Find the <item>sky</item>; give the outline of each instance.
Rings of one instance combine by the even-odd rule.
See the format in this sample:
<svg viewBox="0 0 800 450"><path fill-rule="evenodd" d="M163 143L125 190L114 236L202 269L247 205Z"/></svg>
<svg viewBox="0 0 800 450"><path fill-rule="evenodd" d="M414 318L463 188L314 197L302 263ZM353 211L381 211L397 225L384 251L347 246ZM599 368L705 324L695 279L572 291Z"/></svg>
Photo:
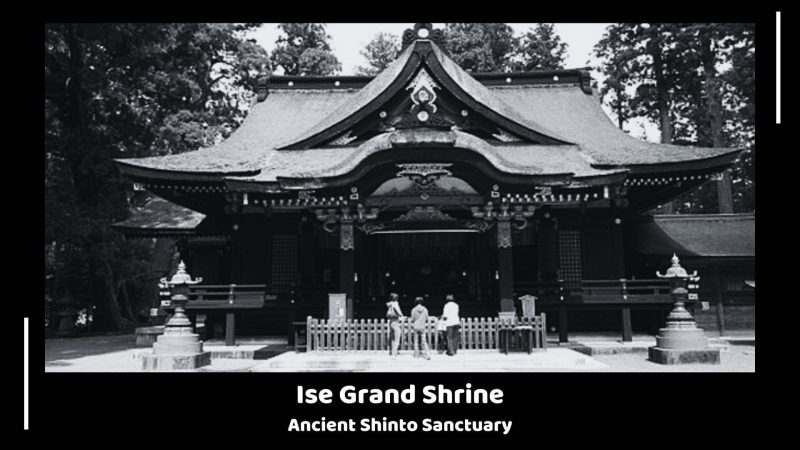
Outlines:
<svg viewBox="0 0 800 450"><path fill-rule="evenodd" d="M414 27L412 23L327 23L327 30L331 38L331 45L334 53L343 65L341 75L353 75L357 66L366 64L366 60L359 52L380 32L386 32L401 36L406 29ZM565 65L566 68L578 68L597 65L597 60L592 54L593 48L600 39L609 23L554 23L555 31L568 46ZM265 23L247 37L254 38L258 44L271 52L281 32L277 28L278 23ZM654 142L659 142L658 128L651 123L643 120L631 119L626 129L631 135ZM508 23L518 36L536 25L533 23ZM434 28L444 28L444 23L434 23ZM593 78L598 79L599 72L593 70ZM604 107L608 115L608 109Z"/></svg>
<svg viewBox="0 0 800 450"><path fill-rule="evenodd" d="M349 75L354 74L356 66L367 64L360 52L378 32L388 32L401 37L404 30L414 26L410 23L327 23L327 30L331 38L331 43L334 53L342 63L342 75ZM600 39L608 23L555 23L555 29L563 41L568 44L568 51L566 61L566 68L586 67L588 60L595 60L591 56L592 48ZM276 23L267 23L253 33L251 37L256 39L257 43L269 51L273 49L276 41L280 33ZM532 23L508 23L514 30L517 35L536 25ZM444 23L434 23L434 28L444 28Z"/></svg>

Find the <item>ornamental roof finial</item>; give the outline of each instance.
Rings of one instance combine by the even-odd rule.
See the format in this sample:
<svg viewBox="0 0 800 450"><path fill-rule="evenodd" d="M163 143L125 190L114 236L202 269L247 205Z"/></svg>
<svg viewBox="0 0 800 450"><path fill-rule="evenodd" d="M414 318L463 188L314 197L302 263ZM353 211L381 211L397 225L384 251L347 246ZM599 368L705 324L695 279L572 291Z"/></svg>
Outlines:
<svg viewBox="0 0 800 450"><path fill-rule="evenodd" d="M416 40L431 40L444 49L444 32L440 29L434 29L432 23L416 23L412 29L406 29L403 34L402 45L402 49L404 49Z"/></svg>
<svg viewBox="0 0 800 450"><path fill-rule="evenodd" d="M186 271L186 264L181 260L178 266L178 270L168 282L165 278L160 279L162 283L168 284L173 286L183 284L196 284L201 282L202 278L199 277L193 280L190 275Z"/></svg>
<svg viewBox="0 0 800 450"><path fill-rule="evenodd" d="M697 270L692 274L688 274L686 270L680 265L679 259L675 253L671 259L672 264L663 276L658 270L656 274L658 278L684 278L697 277Z"/></svg>

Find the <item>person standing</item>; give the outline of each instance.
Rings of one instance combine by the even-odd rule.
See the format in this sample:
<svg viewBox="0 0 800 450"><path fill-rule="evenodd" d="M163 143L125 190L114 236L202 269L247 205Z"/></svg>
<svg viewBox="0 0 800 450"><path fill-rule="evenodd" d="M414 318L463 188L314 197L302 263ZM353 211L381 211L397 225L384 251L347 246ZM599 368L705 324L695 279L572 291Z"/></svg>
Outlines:
<svg viewBox="0 0 800 450"><path fill-rule="evenodd" d="M400 308L399 301L399 295L396 293L391 293L389 302L386 303L387 307L386 317L389 323L390 351L391 356L395 357L399 354L400 332L401 330L399 321L403 314Z"/></svg>
<svg viewBox="0 0 800 450"><path fill-rule="evenodd" d="M429 316L429 313L427 309L423 304L423 297L416 297L415 301L416 305L411 312L411 317L413 333L413 337L414 357L423 357L429 360L429 346L426 333L426 329Z"/></svg>
<svg viewBox="0 0 800 450"><path fill-rule="evenodd" d="M454 301L454 297L451 293L446 296L447 303L444 306L442 315L446 321L447 329L447 355L454 356L457 352L460 342L460 328L459 305Z"/></svg>
<svg viewBox="0 0 800 450"><path fill-rule="evenodd" d="M439 354L445 353L447 345L447 326L446 321L443 316L440 316L437 321L436 325L438 337L437 338L437 350Z"/></svg>

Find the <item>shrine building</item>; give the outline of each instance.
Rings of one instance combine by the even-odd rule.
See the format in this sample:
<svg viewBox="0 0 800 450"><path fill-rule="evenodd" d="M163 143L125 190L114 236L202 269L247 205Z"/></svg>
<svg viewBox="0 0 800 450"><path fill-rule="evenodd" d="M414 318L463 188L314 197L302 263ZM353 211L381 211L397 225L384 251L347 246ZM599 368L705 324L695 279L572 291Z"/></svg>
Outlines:
<svg viewBox="0 0 800 450"><path fill-rule="evenodd" d="M431 315L440 315L446 293L455 294L463 317L486 317L520 309L519 296L536 295L536 310L547 313L548 323L566 341L567 330L620 331L628 341L632 332L655 332L673 304L664 281L655 279L655 270L664 270L675 252L688 270L699 269L702 276L697 321L731 324L722 307L725 289L748 291L744 281L754 279L753 215L653 216L647 212L693 189L730 167L739 154L737 149L681 146L643 142L618 129L604 113L587 69L475 74L464 71L445 53L441 31L420 23L403 35L403 48L396 61L376 76L261 76L256 100L245 121L229 138L214 146L181 154L115 161L125 178L158 197L115 227L130 237L174 237L190 273L209 285L237 285L230 289L264 296L263 305L235 312L240 333L268 334L286 333L290 321L327 316L330 293L345 293L347 318L383 318L388 293L398 292L407 315L416 296L425 296ZM754 314L754 301L745 300L746 307L738 318ZM221 325L224 319L210 315L207 323Z"/></svg>

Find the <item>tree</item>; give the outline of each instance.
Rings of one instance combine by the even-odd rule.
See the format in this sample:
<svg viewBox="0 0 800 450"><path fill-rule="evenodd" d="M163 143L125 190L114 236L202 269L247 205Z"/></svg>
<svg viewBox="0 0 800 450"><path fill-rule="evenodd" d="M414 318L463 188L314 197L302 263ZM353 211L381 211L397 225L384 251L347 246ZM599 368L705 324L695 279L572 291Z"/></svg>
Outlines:
<svg viewBox="0 0 800 450"><path fill-rule="evenodd" d="M49 296L97 308L97 327L117 330L136 320L151 301L143 295L152 280L150 259L155 243L147 240L127 241L109 227L111 223L126 218L131 205L143 199L129 191L113 163L113 158L148 156L183 152L214 143L234 130L246 113L257 72L268 63L266 51L241 36L257 24L46 24L45 29L45 233Z"/></svg>
<svg viewBox="0 0 800 450"><path fill-rule="evenodd" d="M512 69L512 56L517 44L511 27L504 23L447 23L444 31L446 50L452 59L465 70L475 72L493 72L508 71Z"/></svg>
<svg viewBox="0 0 800 450"><path fill-rule="evenodd" d="M287 35L279 37L270 58L274 67L281 67L285 75L332 75L341 71L341 64L333 53L329 43L330 37L327 33L325 24L319 23L282 23L277 26Z"/></svg>
<svg viewBox="0 0 800 450"><path fill-rule="evenodd" d="M635 51L628 46L622 46L612 41L616 36L608 31L595 47L595 56L605 63L595 69L600 70L604 78L599 90L601 100L607 104L615 114L619 128L624 131L624 125L633 115L631 107L631 96L627 91L631 83L631 75L628 63L635 55Z"/></svg>
<svg viewBox="0 0 800 450"><path fill-rule="evenodd" d="M360 53L367 61L367 67L362 66L356 67L356 73L360 75L365 75L374 76L383 70L392 62L396 59L400 51L400 40L396 35L381 32L374 37Z"/></svg>
<svg viewBox="0 0 800 450"><path fill-rule="evenodd" d="M674 118L671 113L675 102L675 92L679 87L679 81L686 67L675 49L674 41L677 35L676 24L638 24L623 23L610 25L603 38L594 49L598 57L610 58L605 64L604 72L620 74L616 80L624 79L627 88L634 87L633 92L629 97L630 115L646 117L658 123L661 133L661 143L671 143L673 138L673 126Z"/></svg>
<svg viewBox="0 0 800 450"><path fill-rule="evenodd" d="M753 147L747 143L755 134L748 116L753 107L753 63L754 53L752 24L613 24L595 48L596 55L604 60L601 69L608 79L601 90L605 101L617 113L619 126L630 117L644 117L657 123L661 131L662 142L683 145ZM740 210L750 210L752 206L752 171L740 166L752 163L752 158L745 157L733 167L734 179L729 182L727 172L717 186L718 198L714 202L712 190L707 184L677 200L676 205L682 212L733 211L732 205L737 202ZM727 193L731 184L737 187L736 201Z"/></svg>
<svg viewBox="0 0 800 450"><path fill-rule="evenodd" d="M695 104L696 108L687 108L692 130L699 145L719 147L728 146L745 149L744 153L729 171L724 171L714 184L714 190L707 184L703 189L680 200L688 209L706 199L712 199L715 191L719 213L732 213L735 209L750 210L754 209L753 198L754 181L752 168L755 130L754 125L754 59L755 53L753 24L739 23L700 23L686 25L683 30L684 58L700 69L692 74L687 74L686 84L691 87L687 104Z"/></svg>
<svg viewBox="0 0 800 450"><path fill-rule="evenodd" d="M562 42L559 35L555 32L553 24L545 23L539 23L534 27L525 32L517 42L514 56L515 62L513 66L514 70L520 71L541 70L563 69L567 51L567 44Z"/></svg>

